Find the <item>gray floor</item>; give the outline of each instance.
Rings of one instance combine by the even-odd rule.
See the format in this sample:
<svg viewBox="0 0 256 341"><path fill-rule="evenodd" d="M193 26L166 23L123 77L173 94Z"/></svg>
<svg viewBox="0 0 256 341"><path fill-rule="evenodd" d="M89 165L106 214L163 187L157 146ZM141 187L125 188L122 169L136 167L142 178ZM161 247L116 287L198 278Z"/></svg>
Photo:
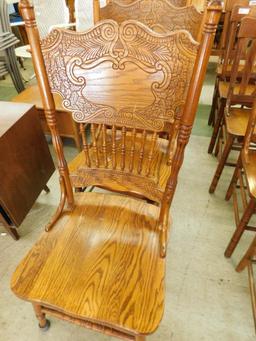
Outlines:
<svg viewBox="0 0 256 341"><path fill-rule="evenodd" d="M178 188L172 208L173 224L170 239L167 260L166 299L165 315L157 332L147 339L151 341L160 341L171 340L175 341L222 340L229 341L248 340L255 340L254 330L246 272L239 274L235 272L234 268L243 254L251 240L252 236L249 232L245 234L232 258L228 260L224 258L223 253L234 229L234 220L231 202L225 202L223 198L231 175L231 170L225 171L215 194L208 195L208 187L216 165L216 159L206 153L209 140L209 129L206 124L207 116L207 110L199 111L196 126L187 149L184 164L180 174ZM48 184L52 191L48 194L42 193L29 214L19 229L21 239L17 242L13 241L9 236L4 234L0 236L0 341L44 341L75 341L114 340L113 338L92 332L84 329L52 318L52 325L47 334L42 334L39 329L30 304L20 300L13 295L9 286L11 276L17 264L38 238L58 202L58 187L56 172ZM209 72L201 100L202 105L209 105L212 91L212 76ZM65 151L68 160L77 152L73 146L65 144ZM201 133L204 126L206 134ZM197 129L200 124L202 129Z"/></svg>

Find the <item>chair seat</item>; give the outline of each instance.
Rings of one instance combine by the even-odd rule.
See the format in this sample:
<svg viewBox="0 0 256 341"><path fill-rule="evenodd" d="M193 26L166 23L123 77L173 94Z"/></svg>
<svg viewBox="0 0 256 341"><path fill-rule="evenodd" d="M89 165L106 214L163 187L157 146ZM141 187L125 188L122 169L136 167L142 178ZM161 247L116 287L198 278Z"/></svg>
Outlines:
<svg viewBox="0 0 256 341"><path fill-rule="evenodd" d="M221 98L227 98L228 94L229 86L230 83L229 82L221 81L219 83L219 94ZM255 90L256 92L256 86L252 84L249 84L247 87L245 95L248 96L252 95ZM236 85L234 88L234 95L238 95L240 90L240 85Z"/></svg>
<svg viewBox="0 0 256 341"><path fill-rule="evenodd" d="M230 134L237 136L245 136L246 131L251 111L250 109L231 108L229 111L229 115L225 115L225 119L227 131Z"/></svg>
<svg viewBox="0 0 256 341"><path fill-rule="evenodd" d="M249 192L252 197L256 198L256 180L255 176L256 172L256 151L254 150L249 150L247 157L247 162L245 162L245 158L243 152L242 155L242 162L245 174L247 180L248 188Z"/></svg>
<svg viewBox="0 0 256 341"><path fill-rule="evenodd" d="M156 188L159 193L163 193L169 176L171 172L171 166L167 164L167 156L166 151L168 148L169 142L168 140L158 138L154 151L150 174L153 176L147 180L152 182L145 185L145 177L138 183L143 186L139 188L136 193L147 196L146 190L151 186ZM83 170L84 174L92 169L86 165L86 160L85 153L81 152L68 164L71 180L74 187L81 187L86 186L85 182L86 176L80 176L79 173ZM125 167L121 181L115 184L117 191L124 192L129 192L129 185L126 171L129 167L130 161L130 151L132 143L132 139L131 135L127 134L126 139L126 158ZM109 182L113 180L113 176L107 177L107 172L103 167L98 169L94 168L90 175L90 185L100 186L105 184L104 179ZM137 174L136 171L138 169L139 159L139 152L134 159L134 164L135 176L139 177L147 174L148 159L143 162L141 174ZM122 142L120 138L116 143L117 156L117 164L120 165ZM107 153L109 161L109 168L111 171L111 148L112 148L110 135L108 135L107 149ZM143 140L139 135L136 141L136 148L139 149ZM95 154L92 146L91 145L90 150L91 159L93 164L95 160ZM150 147L150 142L145 144L145 155L148 154ZM104 159L102 150L99 150L99 159L102 163ZM104 172L104 177L98 176L99 172ZM159 201L153 197L149 199ZM132 186L134 189L134 180ZM157 198L160 199L161 195ZM84 181L81 184L80 181Z"/></svg>
<svg viewBox="0 0 256 341"><path fill-rule="evenodd" d="M159 255L159 235L156 224L159 212L159 208L144 201L119 195L98 193L80 193L75 195L76 205L74 210L63 215L50 232L44 232L38 241L19 265L12 278L11 287L14 293L22 299L38 303L53 310L84 320L99 323L106 326L137 333L146 334L152 333L157 327L163 315L165 262Z"/></svg>

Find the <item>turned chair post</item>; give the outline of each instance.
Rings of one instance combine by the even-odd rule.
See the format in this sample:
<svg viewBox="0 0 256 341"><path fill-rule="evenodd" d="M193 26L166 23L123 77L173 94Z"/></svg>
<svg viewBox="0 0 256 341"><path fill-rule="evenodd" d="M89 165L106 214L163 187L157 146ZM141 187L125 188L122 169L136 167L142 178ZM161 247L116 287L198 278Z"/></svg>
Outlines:
<svg viewBox="0 0 256 341"><path fill-rule="evenodd" d="M40 47L40 39L38 30L36 25L34 9L28 0L21 0L19 4L19 8L24 21L32 53L32 57L33 63L39 86L40 93L42 98L43 105L47 123L51 132L53 145L58 156L58 168L60 176L64 181L64 186L61 186L65 193L69 207L72 208L74 204L73 192L69 176L67 164L64 155L62 142L58 131L54 99L50 89L50 87L45 68L44 61Z"/></svg>
<svg viewBox="0 0 256 341"><path fill-rule="evenodd" d="M163 201L161 208L159 221L160 231L160 252L162 257L165 257L166 253L168 217L168 211L173 199L178 179L178 174L183 162L185 148L189 140L198 105L200 95L211 51L222 9L220 1L213 1L207 9L207 14L202 39L197 56L195 64L183 114L181 118L180 128L177 140L177 146L173 160L173 166L165 190Z"/></svg>

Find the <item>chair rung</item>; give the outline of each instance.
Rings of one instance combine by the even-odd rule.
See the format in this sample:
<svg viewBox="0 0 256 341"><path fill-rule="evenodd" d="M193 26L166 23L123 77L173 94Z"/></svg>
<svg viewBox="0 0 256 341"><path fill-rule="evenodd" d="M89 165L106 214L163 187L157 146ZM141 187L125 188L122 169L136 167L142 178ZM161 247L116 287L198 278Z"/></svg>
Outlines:
<svg viewBox="0 0 256 341"><path fill-rule="evenodd" d="M256 232L256 227L251 226L247 225L245 228L245 230L250 231Z"/></svg>

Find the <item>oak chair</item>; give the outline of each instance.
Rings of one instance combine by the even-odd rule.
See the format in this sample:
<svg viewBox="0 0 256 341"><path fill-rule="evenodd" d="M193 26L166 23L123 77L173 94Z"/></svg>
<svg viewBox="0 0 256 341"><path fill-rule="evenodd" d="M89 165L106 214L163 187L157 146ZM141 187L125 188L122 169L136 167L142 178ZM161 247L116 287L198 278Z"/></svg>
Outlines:
<svg viewBox="0 0 256 341"><path fill-rule="evenodd" d="M208 125L214 125L215 121L217 108L219 97L219 82L222 80L229 80L230 76L230 72L233 60L237 37L238 29L242 18L246 15L249 10L249 0L235 0L231 2L228 2L225 7L225 14L224 18L222 31L220 39L220 48L218 64L217 65L215 86L214 91L212 104L208 122Z"/></svg>
<svg viewBox="0 0 256 341"><path fill-rule="evenodd" d="M256 227L248 225L252 216L255 212L256 206L256 193L255 189L256 169L256 161L255 138L256 110L256 97L255 95L253 109L251 109L246 132L243 149L241 151L231 182L226 195L226 200L229 200L233 194L234 209L236 225L236 229L226 249L225 254L226 257L230 257L235 249L244 231L247 230L256 232ZM237 188L239 188L243 206L243 212L241 216L239 215L238 196Z"/></svg>
<svg viewBox="0 0 256 341"><path fill-rule="evenodd" d="M46 314L128 340L145 340L146 335L155 332L163 315L164 295L165 261L168 231L170 222L169 209L173 199L177 183L177 179L191 131L221 9L219 1L213 1L207 12L207 19L201 44L195 42L187 32L179 31L168 34L156 34L140 22L128 21L119 24L111 20L101 22L89 31L81 33L56 29L40 45L33 9L28 0L21 0L20 8L33 52L33 59L43 100L46 117L52 133L53 143L57 154L61 188L61 200L54 218L46 227L46 231L16 269L11 284L13 292L19 297L32 303L41 328L49 327ZM106 181L109 189L115 189L120 184L126 186L129 192L143 192L148 198L159 201L159 207L149 204L143 200L114 194L92 193L77 193L73 195L69 174L56 124L54 103L49 84L52 92L61 93L65 107L73 112L73 118L80 124L82 133L86 123L91 123L92 144L90 149L85 134L83 135L85 162L79 176L87 183L92 184ZM159 176L152 166L161 157L167 161L170 155L167 140L161 141L159 135L166 124L172 129L174 154L171 161L169 177L163 190L158 186ZM69 209L64 214L63 209L67 200Z"/></svg>
<svg viewBox="0 0 256 341"><path fill-rule="evenodd" d="M253 265L255 264L256 256L256 238L255 236L250 246L244 256L236 268L237 273L243 271L247 266L248 274L249 286L251 298L252 309L254 322L255 331L256 333L256 286L254 276Z"/></svg>
<svg viewBox="0 0 256 341"><path fill-rule="evenodd" d="M189 31L195 40L200 41L202 34L202 30L204 18L204 14L197 11L195 7L192 5L180 8L179 7L175 7L167 0L138 0L135 2L128 5L123 5L117 2L111 2L104 7L100 7L99 0L94 0L94 23L107 19L113 19L119 23L131 19L140 21L155 31L161 33L169 32L180 29L184 29Z"/></svg>
<svg viewBox="0 0 256 341"><path fill-rule="evenodd" d="M233 104L238 104L250 107L256 94L256 81L254 72L255 68L256 60L256 8L250 10L250 14L242 19L238 34L237 46L231 71L230 81L228 82L227 99L224 118L224 134L226 137L226 142L222 153L220 156L218 164L209 189L210 194L214 192L219 180L231 150L234 146L234 142L240 142L245 135L249 115L247 110L243 108L234 107ZM226 85L223 81L219 83Z"/></svg>
<svg viewBox="0 0 256 341"><path fill-rule="evenodd" d="M250 8L249 6L244 7L248 0L239 0L235 2L236 5L232 9L231 14L227 13L227 20L229 17L229 23L225 29L227 31L226 35L229 39L223 41L224 45L227 41L227 45L223 53L223 58L221 55L217 68L217 74L214 91L212 104L208 122L209 125L213 124L213 132L208 149L208 153L212 153L216 142L222 121L223 117L224 110L226 103L228 89L232 66L234 61L235 52L237 48L237 37L239 30L241 19L249 14Z"/></svg>

